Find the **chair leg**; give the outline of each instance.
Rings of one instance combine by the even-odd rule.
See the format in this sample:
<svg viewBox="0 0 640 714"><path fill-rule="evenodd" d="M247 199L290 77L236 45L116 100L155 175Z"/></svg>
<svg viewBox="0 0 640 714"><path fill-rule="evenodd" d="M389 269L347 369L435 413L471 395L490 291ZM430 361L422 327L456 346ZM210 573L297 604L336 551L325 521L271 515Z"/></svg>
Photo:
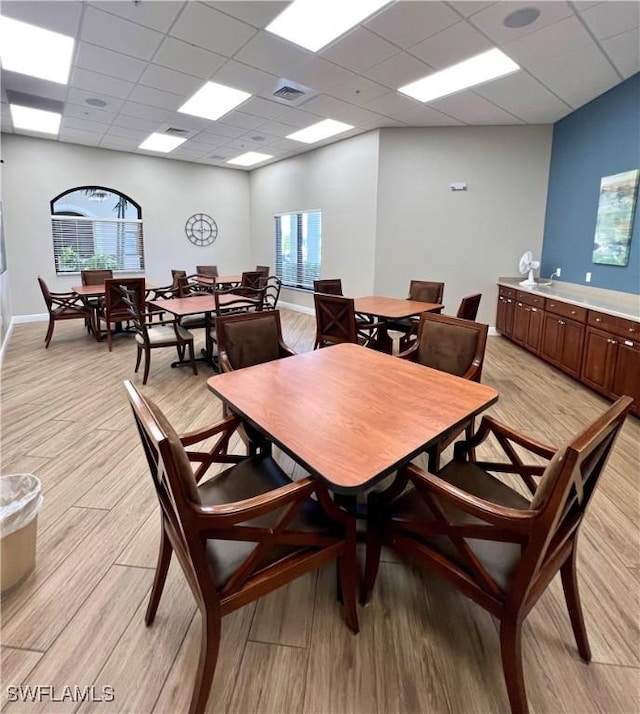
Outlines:
<svg viewBox="0 0 640 714"><path fill-rule="evenodd" d="M345 552L339 560L339 577L342 600L344 604L347 624L356 635L359 631L356 596L357 590L357 582L356 578L357 570L357 564L355 555L356 547L355 531L347 536L347 540L345 548Z"/></svg>
<svg viewBox="0 0 640 714"><path fill-rule="evenodd" d="M112 336L111 323L107 323L107 335L108 349L110 353L112 350Z"/></svg>
<svg viewBox="0 0 640 714"><path fill-rule="evenodd" d="M470 421L467 425L465 429L465 439L470 440L474 434L475 428L475 417L472 417ZM468 453L468 457L470 461L476 461L476 448L471 448Z"/></svg>
<svg viewBox="0 0 640 714"><path fill-rule="evenodd" d="M173 550L171 543L167 535L163 523L162 530L161 539L154 581L151 593L145 618L145 623L148 627L153 623L161 597L165 583L167 574L171 559Z"/></svg>
<svg viewBox="0 0 640 714"><path fill-rule="evenodd" d="M366 542L366 553L364 577L360 595L360 601L363 606L369 601L374 587L378 572L381 554L382 540L379 530L379 526L375 521L374 517L367 523Z"/></svg>
<svg viewBox="0 0 640 714"><path fill-rule="evenodd" d="M575 541L572 552L561 568L561 578L569 615L577 646L581 658L586 662L591 662L591 652L583 616L578 586L576 562L577 556L577 549Z"/></svg>
<svg viewBox="0 0 640 714"><path fill-rule="evenodd" d="M50 316L48 329L45 338L45 348L48 348L49 345L52 337L54 328L55 320L51 317Z"/></svg>
<svg viewBox="0 0 640 714"><path fill-rule="evenodd" d="M528 706L524 681L521 645L521 620L516 617L507 615L500 623L500 639L503 670L512 714L528 714Z"/></svg>
<svg viewBox="0 0 640 714"><path fill-rule="evenodd" d="M217 662L220 642L221 619L219 615L202 611L201 648L193 693L189 709L189 714L203 714L209 697Z"/></svg>
<svg viewBox="0 0 640 714"><path fill-rule="evenodd" d="M145 346L145 363L143 377L143 385L146 385L148 377L150 365L150 348L147 346Z"/></svg>
<svg viewBox="0 0 640 714"><path fill-rule="evenodd" d="M195 364L194 345L193 340L188 343L189 356L192 368L193 374L196 375L198 374L197 369L196 362Z"/></svg>
<svg viewBox="0 0 640 714"><path fill-rule="evenodd" d="M142 348L139 344L137 347L137 357L134 372L137 373L139 368L142 354Z"/></svg>

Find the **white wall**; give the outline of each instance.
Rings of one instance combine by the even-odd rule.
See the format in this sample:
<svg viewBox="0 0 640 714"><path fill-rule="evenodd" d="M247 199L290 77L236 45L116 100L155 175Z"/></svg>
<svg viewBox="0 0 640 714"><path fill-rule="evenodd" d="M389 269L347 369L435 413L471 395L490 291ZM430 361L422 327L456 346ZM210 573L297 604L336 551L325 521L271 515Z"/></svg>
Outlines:
<svg viewBox="0 0 640 714"><path fill-rule="evenodd" d="M275 266L273 229L273 214L297 210L318 209L322 210L322 276L326 278L342 278L345 294L354 296L372 294L374 283L378 162L378 131L372 131L251 172L251 239L253 263ZM310 307L314 304L310 293L284 289L280 298L284 301Z"/></svg>
<svg viewBox="0 0 640 714"><path fill-rule="evenodd" d="M12 314L11 313L11 307L9 283L9 272L5 264L5 271L0 274L0 364L4 353L5 344L5 340L10 327ZM0 164L0 199L2 196L2 190L4 174ZM4 222L4 206L2 206L0 217L0 227ZM6 251L5 253L5 261L6 259Z"/></svg>
<svg viewBox="0 0 640 714"><path fill-rule="evenodd" d="M200 165L150 156L131 154L19 136L3 135L3 199L7 261L11 269L11 295L13 316L46 312L36 279L39 274L49 283L52 290L65 290L80 283L78 275L56 277L53 253L49 201L60 193L73 187L94 184L122 191L141 205L144 228L146 276L157 285L169 284L171 268L194 270L196 264L218 264L221 273L234 274L252 265L250 250L249 178L246 172ZM184 230L185 220L197 211L207 213L215 218L219 229L218 239L211 247L197 247L188 242Z"/></svg>
<svg viewBox="0 0 640 714"><path fill-rule="evenodd" d="M525 250L532 250L536 258L541 256L552 134L552 126L500 126L496 127L473 127L385 129L380 131L380 153L377 210L377 246L375 260L375 292L382 295L407 296L410 278L445 282L445 313L455 314L461 297L480 291L483 295L478 320L494 325L496 310L496 278L516 275L519 258ZM455 181L468 182L467 192L451 192L449 184Z"/></svg>

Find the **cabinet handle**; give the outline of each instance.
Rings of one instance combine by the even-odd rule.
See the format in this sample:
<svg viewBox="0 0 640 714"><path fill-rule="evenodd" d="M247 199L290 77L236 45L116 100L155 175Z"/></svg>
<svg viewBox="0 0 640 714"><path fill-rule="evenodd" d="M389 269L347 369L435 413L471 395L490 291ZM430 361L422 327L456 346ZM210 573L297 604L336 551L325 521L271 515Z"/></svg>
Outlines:
<svg viewBox="0 0 640 714"><path fill-rule="evenodd" d="M601 323L602 321L602 319L601 318L597 318L594 320L598 323Z"/></svg>
<svg viewBox="0 0 640 714"><path fill-rule="evenodd" d="M537 312L537 308L533 308L532 306L531 311L533 312Z"/></svg>
<svg viewBox="0 0 640 714"><path fill-rule="evenodd" d="M633 342L628 340L624 340L624 344L627 346L632 347L634 346L634 343Z"/></svg>
<svg viewBox="0 0 640 714"><path fill-rule="evenodd" d="M531 308L527 307L525 307L525 311L531 311Z"/></svg>
<svg viewBox="0 0 640 714"><path fill-rule="evenodd" d="M507 299L507 302L510 303L513 301L511 299Z"/></svg>
<svg viewBox="0 0 640 714"><path fill-rule="evenodd" d="M560 320L558 321L559 325L564 326L566 323L563 321Z"/></svg>
<svg viewBox="0 0 640 714"><path fill-rule="evenodd" d="M628 330L630 333L634 333L636 328L632 327L631 326Z"/></svg>
<svg viewBox="0 0 640 714"><path fill-rule="evenodd" d="M577 314L575 310L571 310L570 313L570 314L575 315Z"/></svg>
<svg viewBox="0 0 640 714"><path fill-rule="evenodd" d="M616 340L612 339L608 339L607 341L608 343L613 345L617 344Z"/></svg>

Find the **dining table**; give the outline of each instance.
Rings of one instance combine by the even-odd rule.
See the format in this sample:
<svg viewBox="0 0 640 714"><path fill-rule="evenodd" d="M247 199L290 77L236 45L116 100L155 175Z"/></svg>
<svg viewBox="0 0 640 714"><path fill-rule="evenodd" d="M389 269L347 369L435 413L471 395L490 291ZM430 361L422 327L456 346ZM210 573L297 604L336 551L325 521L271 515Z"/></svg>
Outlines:
<svg viewBox="0 0 640 714"><path fill-rule="evenodd" d="M193 279L198 284L204 287L213 289L218 286L222 287L239 285L242 281L242 275L228 275L214 276L196 274Z"/></svg>
<svg viewBox="0 0 640 714"><path fill-rule="evenodd" d="M354 309L357 315L363 315L371 319L377 319L379 323L375 339L377 346L381 351L391 353L393 348L393 341L388 332L389 324L395 321L414 318L425 312L440 313L444 306L437 303L430 303L400 298L377 296L367 296L354 299Z"/></svg>
<svg viewBox="0 0 640 714"><path fill-rule="evenodd" d="M364 492L496 402L499 394L494 388L354 344L341 344L214 376L207 381L208 388L234 411L314 476L320 479L336 494L353 495Z"/></svg>
<svg viewBox="0 0 640 714"><path fill-rule="evenodd" d="M105 283L98 283L100 284L88 285L83 285L73 286L71 289L78 297L86 299L91 298L97 298L104 297L106 293L106 288ZM147 291L156 287L153 283L145 282L145 288Z"/></svg>

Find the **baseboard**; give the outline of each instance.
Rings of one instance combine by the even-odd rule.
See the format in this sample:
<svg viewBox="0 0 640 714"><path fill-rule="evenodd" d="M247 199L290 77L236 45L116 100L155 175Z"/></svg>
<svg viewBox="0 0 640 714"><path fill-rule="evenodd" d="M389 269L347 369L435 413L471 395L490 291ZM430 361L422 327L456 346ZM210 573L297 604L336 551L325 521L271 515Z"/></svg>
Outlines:
<svg viewBox="0 0 640 714"><path fill-rule="evenodd" d="M278 306L283 308L313 316L316 314L313 308L287 302L279 301Z"/></svg>
<svg viewBox="0 0 640 714"><path fill-rule="evenodd" d="M2 366L6 350L13 331L14 320L12 319L10 323L1 346L0 349L0 367Z"/></svg>
<svg viewBox="0 0 640 714"><path fill-rule="evenodd" d="M49 318L48 313L39 313L41 314L22 315L14 316L12 319L12 325L17 324L37 322L46 322Z"/></svg>
<svg viewBox="0 0 640 714"><path fill-rule="evenodd" d="M488 332L488 336L495 336L500 334L494 326L489 326Z"/></svg>

